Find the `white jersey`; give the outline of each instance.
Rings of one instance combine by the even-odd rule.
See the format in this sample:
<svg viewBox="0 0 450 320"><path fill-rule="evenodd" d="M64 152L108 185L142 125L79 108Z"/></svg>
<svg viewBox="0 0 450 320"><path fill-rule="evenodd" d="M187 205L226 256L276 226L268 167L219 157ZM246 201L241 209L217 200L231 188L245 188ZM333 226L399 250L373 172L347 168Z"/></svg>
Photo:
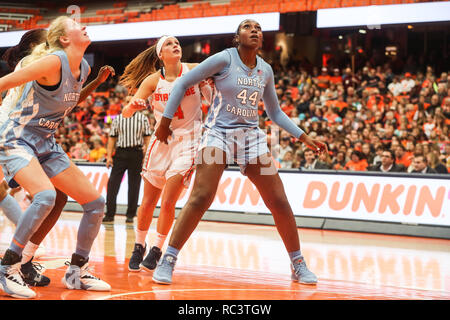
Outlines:
<svg viewBox="0 0 450 320"><path fill-rule="evenodd" d="M180 136L194 133L195 130L200 130L201 128L202 116L201 103L201 94L198 84L197 84L187 89L179 107L175 113L171 123L171 128L175 136ZM166 80L162 74L161 75L155 90L151 97L151 104L158 127L171 92L178 79L189 71L188 65L186 63L182 63L180 73L177 78L171 82Z"/></svg>

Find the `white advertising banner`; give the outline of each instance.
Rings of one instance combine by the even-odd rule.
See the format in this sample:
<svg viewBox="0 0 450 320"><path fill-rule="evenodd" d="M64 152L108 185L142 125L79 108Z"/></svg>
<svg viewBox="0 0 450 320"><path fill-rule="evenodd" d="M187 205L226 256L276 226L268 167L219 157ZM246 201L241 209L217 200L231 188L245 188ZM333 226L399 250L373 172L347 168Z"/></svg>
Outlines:
<svg viewBox="0 0 450 320"><path fill-rule="evenodd" d="M280 172L286 193L295 215L300 216L393 222L429 225L450 226L450 179L427 178L417 177L397 177L366 175L357 175L325 173ZM237 170L226 170L221 179L215 199L210 208L212 210L237 212L270 213L254 185ZM78 165L105 198L110 170L103 166ZM125 173L117 199L117 204L127 205L128 178ZM187 201L193 182L189 188L183 192L177 204L177 208L182 208ZM141 202L143 191L143 185L141 185L139 203Z"/></svg>

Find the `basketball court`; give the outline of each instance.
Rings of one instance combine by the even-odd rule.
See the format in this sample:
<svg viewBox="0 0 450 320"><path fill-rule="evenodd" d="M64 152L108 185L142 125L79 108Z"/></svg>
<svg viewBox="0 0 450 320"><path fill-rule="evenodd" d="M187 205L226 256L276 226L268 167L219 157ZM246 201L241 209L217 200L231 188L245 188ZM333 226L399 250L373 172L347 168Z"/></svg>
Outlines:
<svg viewBox="0 0 450 320"><path fill-rule="evenodd" d="M302 250L309 268L317 274L319 281L315 286L298 284L290 280L289 258L274 226L202 221L181 252L176 266L172 285L160 285L153 282L151 272L132 273L128 271L128 261L134 246L135 226L125 224L125 217L118 214L114 225L103 225L94 244L90 258L90 264L94 269L93 274L108 282L112 287L111 292L93 292L66 289L61 282L66 269L65 263L70 257L75 247L78 225L82 214L75 212L64 212L56 225L43 242L47 254L35 260L46 267L45 273L52 281L48 287L34 288L38 300L410 300L450 300L450 240L299 228ZM0 253L6 251L15 227L4 216L0 214ZM152 223L148 239L151 245L157 218ZM1 293L0 300L17 300Z"/></svg>

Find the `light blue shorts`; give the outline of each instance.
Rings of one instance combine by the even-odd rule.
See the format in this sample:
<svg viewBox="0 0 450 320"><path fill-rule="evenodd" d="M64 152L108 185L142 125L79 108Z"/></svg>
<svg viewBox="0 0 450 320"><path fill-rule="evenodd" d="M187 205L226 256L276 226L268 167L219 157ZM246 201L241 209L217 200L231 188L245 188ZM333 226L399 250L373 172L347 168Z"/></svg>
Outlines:
<svg viewBox="0 0 450 320"><path fill-rule="evenodd" d="M17 172L28 165L32 158L37 158L43 169L49 178L52 178L63 171L69 168L71 161L60 145L56 144L54 137L41 139L37 142L38 139L28 139L19 138L14 141L8 141L7 146L0 147L0 163L6 180L11 187L17 187L18 185L13 179ZM30 140L34 140L37 145L30 143Z"/></svg>
<svg viewBox="0 0 450 320"><path fill-rule="evenodd" d="M256 160L262 155L269 153L266 134L259 128L248 128L222 129L214 127L215 128L206 128L203 134L201 142L198 151L199 151L207 147L215 147L223 150L226 154L226 164L230 165L235 164L239 165L241 173L245 176L245 171L248 164L257 164ZM209 156L204 154L203 154L203 161L207 161L209 160L204 158ZM196 160L197 162L202 160L198 157ZM209 161L213 161L216 159L211 159Z"/></svg>

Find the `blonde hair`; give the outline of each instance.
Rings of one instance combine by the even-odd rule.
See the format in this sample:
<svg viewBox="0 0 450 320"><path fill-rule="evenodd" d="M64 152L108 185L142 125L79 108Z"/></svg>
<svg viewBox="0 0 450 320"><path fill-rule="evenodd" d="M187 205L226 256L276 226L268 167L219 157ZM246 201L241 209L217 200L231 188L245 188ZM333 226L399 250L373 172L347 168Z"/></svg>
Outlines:
<svg viewBox="0 0 450 320"><path fill-rule="evenodd" d="M64 49L64 48L60 42L59 38L65 35L66 29L66 21L70 19L69 17L65 16L60 16L51 22L48 30L46 42L38 45L34 48L32 52L29 56L25 57L22 63L22 68L30 64L48 54L56 51Z"/></svg>
<svg viewBox="0 0 450 320"><path fill-rule="evenodd" d="M61 16L52 21L49 27L47 34L46 41L43 43L36 45L30 55L26 56L21 63L20 68L27 66L48 54L56 51L61 50L64 48L59 40L60 36L64 36L66 26L65 22L70 18L66 16ZM18 94L11 107L12 109L16 105L23 93L24 88L26 84L22 84L19 88Z"/></svg>
<svg viewBox="0 0 450 320"><path fill-rule="evenodd" d="M162 63L157 55L156 50L156 43L142 52L131 61L125 68L124 72L121 76L119 80L119 84L123 86L129 90L129 92L132 92L139 87L146 77L155 72L160 68Z"/></svg>

